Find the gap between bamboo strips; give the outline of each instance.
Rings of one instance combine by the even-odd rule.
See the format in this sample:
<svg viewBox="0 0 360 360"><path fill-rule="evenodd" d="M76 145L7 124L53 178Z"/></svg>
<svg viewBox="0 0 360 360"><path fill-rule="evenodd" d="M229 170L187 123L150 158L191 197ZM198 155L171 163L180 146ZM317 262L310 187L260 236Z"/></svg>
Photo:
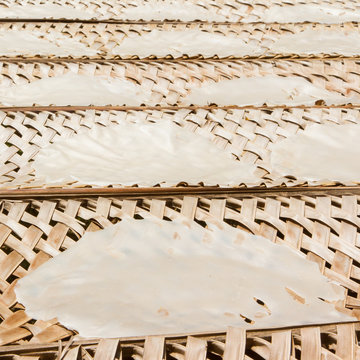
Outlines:
<svg viewBox="0 0 360 360"><path fill-rule="evenodd" d="M313 186L275 187L271 188L261 187L253 187L249 188L245 187L230 188L212 187L182 187L164 188L160 187L144 188L137 187L123 188L56 188L34 189L14 189L8 190L6 189L0 190L0 199L16 199L61 198L88 197L115 197L128 198L151 197L186 196L192 195L197 196L211 195L215 197L238 196L242 196L246 197L253 196L300 196L305 195L309 196L336 195L360 195L360 186L322 186Z"/></svg>
<svg viewBox="0 0 360 360"><path fill-rule="evenodd" d="M15 63L19 62L26 63L61 63L65 62L70 63L86 63L90 62L103 63L135 63L139 62L144 63L154 63L152 62L160 63L165 62L169 63L186 62L199 62L203 61L210 62L249 61L261 61L265 62L274 60L279 61L287 61L338 60L360 60L360 55L347 56L343 55L323 55L303 56L295 54L289 55L276 54L274 55L264 55L257 56L249 56L237 57L233 56L225 57L205 57L201 56L189 57L185 56L173 58L172 56L164 57L158 57L154 56L147 58L138 58L135 54L133 58L122 58L118 55L115 56L109 59L99 56L100 57L85 57L81 58L61 57L34 57L24 58L20 56L14 57L0 57L1 62Z"/></svg>
<svg viewBox="0 0 360 360"><path fill-rule="evenodd" d="M333 108L344 109L356 109L360 108L360 105L345 104L347 105L314 105L310 106L306 105L288 106L281 105L269 106L264 105L260 106L247 105L241 106L236 105L224 106L213 105L203 106L199 105L181 106L180 105L166 106L159 105L151 106L147 105L137 106L128 106L124 105L120 106L113 106L109 105L103 106L57 106L59 105L51 106L0 106L0 111L10 112L25 111L31 112L54 111L82 111L91 110L112 111L110 110L124 111L139 110L137 111L154 110L163 111L184 109L193 110L202 109L206 110L219 109L226 110L237 109L241 110L252 109L258 110L287 109L329 109Z"/></svg>

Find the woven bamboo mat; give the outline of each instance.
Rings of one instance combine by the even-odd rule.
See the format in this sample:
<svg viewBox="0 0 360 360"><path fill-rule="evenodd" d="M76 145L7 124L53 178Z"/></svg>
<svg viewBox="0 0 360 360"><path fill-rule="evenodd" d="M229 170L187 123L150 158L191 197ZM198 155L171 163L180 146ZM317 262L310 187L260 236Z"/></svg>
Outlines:
<svg viewBox="0 0 360 360"><path fill-rule="evenodd" d="M37 22L6 22L0 24L0 33L11 31L33 33L45 40L53 41L55 35L62 36L66 39L74 39L89 49L96 50L98 54L85 57L92 59L112 59L116 58L133 59L138 57L145 58L135 53L122 56L116 55L125 38L137 39L155 30L161 32L179 32L199 30L205 33L225 36L229 36L242 40L251 46L255 46L259 49L258 58L285 57L295 58L302 57L326 57L340 55L334 50L329 50L326 54L315 53L311 55L300 51L293 53L284 54L273 48L276 41L290 34L299 34L305 31L316 31L324 34L337 32L337 34L356 33L360 32L358 23L332 24L315 24L311 23L297 24L266 24L262 23L248 24L230 24L190 23L174 24L170 22L164 23L131 24L83 23ZM16 58L17 62L21 58L33 58L35 53L23 54ZM157 45L154 41L154 55L147 58L162 58L156 56ZM42 56L38 58L59 58L51 53L47 56ZM84 56L69 55L68 58L84 58ZM187 58L185 53L176 58ZM199 57L204 54L199 53ZM250 55L245 57L255 57Z"/></svg>
<svg viewBox="0 0 360 360"><path fill-rule="evenodd" d="M286 108L262 109L246 108L242 109L212 108L183 109L105 110L47 111L0 111L0 189L11 191L18 188L42 188L51 187L55 193L59 187L78 188L83 185L76 183L58 183L50 186L34 176L32 161L40 149L56 141L86 132L95 126L109 126L125 122L161 122L165 121L172 122L211 140L217 146L233 154L240 160L257 165L258 184L244 184L250 186L265 184L268 188L282 185L291 186L302 186L325 185L321 182L305 183L293 178L281 177L272 171L270 161L271 145L306 128L314 123L321 124L360 124L360 108L314 108Z"/></svg>
<svg viewBox="0 0 360 360"><path fill-rule="evenodd" d="M217 24L210 24L206 17L204 21L144 22L140 19L130 20L124 15L124 10L141 6L141 0L101 0L97 1L73 0L58 0L49 2L75 12L65 20L46 21L54 16L39 16L30 11L27 19L9 18L0 24L0 31L19 30L43 33L44 38L49 40L54 32L99 51L96 56L85 58L35 58L31 55L0 60L0 81L2 89L72 73L97 78L103 77L128 80L150 94L148 102L141 109L119 108L112 106L91 109L87 103L81 108L32 107L28 109L5 108L6 104L0 109L0 187L10 192L26 188L46 188L46 184L34 180L31 163L39 149L52 142L84 132L95 126L108 126L141 117L145 121L167 121L176 123L211 139L216 145L257 166L260 181L269 187L285 186L299 186L298 194L282 193L261 196L260 192L246 195L140 197L135 194L130 198L115 196L89 196L92 189L82 188L87 194L69 199L56 195L60 188L50 189L47 200L35 196L31 199L11 200L2 195L0 201L0 359L13 360L113 360L117 359L252 360L276 359L323 360L360 359L360 324L356 323L254 331L231 329L225 334L201 334L140 339L99 339L79 341L75 333L65 328L55 320L41 321L31 319L22 305L17 302L14 290L16 282L48 260L69 248L87 231L96 231L118 222L125 216L138 217L148 213L171 221L181 215L206 226L216 219L293 248L317 264L324 275L346 288L346 298L342 306L359 317L360 301L360 193L350 190L351 195L325 195L326 187L318 187L320 195L305 194L308 185L295 179L277 178L269 172L269 150L272 144L315 123L360 123L360 63L356 57L345 59L334 52L313 56L300 53L286 55L289 59L276 59L285 56L271 50L273 44L284 34L296 34L311 29L319 31L359 32L358 23L324 25L311 23L277 25L260 23L264 18L264 12L272 6L290 7L294 4L310 4L320 6L333 6L356 13L360 11L360 3L355 0L304 0L243 2L235 0L187 1L209 15L216 17ZM351 106L330 107L224 108L176 107L187 106L186 97L192 90L208 83L243 77L256 77L265 75L300 76L319 88L357 99ZM226 36L231 35L260 47L263 53L258 58L230 59L188 59L185 54L175 59L151 57L139 60L135 53L123 60L113 50L126 37L141 36L152 30L176 31L197 29ZM29 6L40 7L44 0L3 0L0 9ZM76 190L77 184L60 184L63 189ZM175 107L150 109L154 105ZM323 106L322 98L315 103ZM75 19L84 16L81 23Z"/></svg>
<svg viewBox="0 0 360 360"><path fill-rule="evenodd" d="M308 259L318 264L319 268L324 275L342 285L346 290L346 299L343 305L357 313L360 306L360 222L358 216L360 212L360 196L306 196L286 197L280 196L266 197L256 196L224 198L204 197L180 197L129 199L114 197L84 198L18 201L2 200L0 211L0 237L2 245L0 251L0 310L3 321L0 325L0 344L31 344L35 347L43 343L49 343L70 337L73 333L54 321L36 321L27 316L22 306L17 303L14 291L16 280L25 276L52 257L69 248L87 231L95 231L117 222L124 216L141 217L149 213L159 218L175 219L181 215L206 226L216 219L257 235L263 236L274 242L285 244L306 255Z"/></svg>
<svg viewBox="0 0 360 360"><path fill-rule="evenodd" d="M319 88L328 90L334 93L356 98L355 103L360 103L359 87L360 75L360 62L348 59L338 60L279 60L259 61L255 60L243 61L238 60L217 62L213 61L188 61L170 62L166 61L142 62L143 61L117 63L84 61L78 63L41 61L35 62L0 62L0 82L3 89L16 85L22 85L34 82L40 79L54 78L69 73L84 75L91 77L110 77L116 79L124 79L139 85L142 91L150 96L145 105L186 105L186 97L192 89L197 88L205 84L243 77L248 77L272 75L287 76L296 76L303 77ZM124 105L120 103L110 105ZM84 103L83 105L92 105Z"/></svg>
<svg viewBox="0 0 360 360"><path fill-rule="evenodd" d="M357 341L360 334L359 324L344 324L287 329L268 331L245 331L231 327L226 334L218 334L210 337L204 336L193 336L174 338L152 336L142 340L107 339L88 341L65 341L47 345L39 344L36 349L30 345L0 348L0 355L6 349L7 359L25 360L42 359L53 360L57 359L68 360L105 360L129 359L160 360L164 359L193 360L249 360L270 359L293 360L297 359L308 360L330 359L335 360L343 359L352 360L358 359L360 355L360 348Z"/></svg>
<svg viewBox="0 0 360 360"><path fill-rule="evenodd" d="M338 8L354 12L359 11L359 3L355 0L322 0L318 1L312 0L291 0L286 2L278 0L277 1L269 0L258 0L255 2L242 2L234 0L209 0L200 3L195 0L186 0L189 2L198 6L199 10L206 11L212 16L216 15L219 21L236 22L240 21L245 22L259 22L263 20L264 11L274 5L283 7L295 4L309 4L327 6L332 5ZM45 2L48 4L56 4L64 8L77 10L79 13L70 14L66 17L74 20L80 18L95 19L96 21L109 20L127 20L127 16L123 14L125 9L137 7L144 2L139 0L125 0L120 2L116 0L99 0L92 2L81 0L53 0ZM5 8L8 7L33 5L38 7L45 3L44 0L4 0L0 5ZM29 12L26 19L40 19L36 14ZM59 15L55 14L51 17L56 17ZM9 17L2 15L3 19Z"/></svg>

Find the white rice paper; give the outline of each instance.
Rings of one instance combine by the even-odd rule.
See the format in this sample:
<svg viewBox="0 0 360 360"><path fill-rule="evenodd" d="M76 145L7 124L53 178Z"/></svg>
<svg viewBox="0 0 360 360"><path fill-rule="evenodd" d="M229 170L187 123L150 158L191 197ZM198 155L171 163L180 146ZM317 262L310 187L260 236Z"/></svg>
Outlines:
<svg viewBox="0 0 360 360"><path fill-rule="evenodd" d="M113 50L114 55L127 56L136 55L140 57L148 57L152 55L159 57L164 57L168 55L175 57L186 55L191 57L201 55L205 57L211 57L216 55L220 57L237 56L256 56L261 55L262 51L260 47L246 42L238 37L231 35L224 35L206 32L195 29L190 29L179 31L154 30L144 34L127 37L117 46Z"/></svg>
<svg viewBox="0 0 360 360"><path fill-rule="evenodd" d="M294 34L285 34L278 37L273 44L269 44L267 49L256 42L247 42L235 35L224 35L202 31L198 29L179 30L169 29L154 30L144 33L126 36L118 33L114 33L116 43L107 43L106 48L100 51L60 32L54 31L47 32L13 29L5 31L0 30L0 56L69 56L76 57L101 55L104 51L110 54L128 58L136 55L143 59L150 56L165 57L170 55L176 58L186 55L190 57L199 56L209 57L218 56L222 58L232 56L238 57L249 56L258 56L266 54L339 54L347 56L360 55L360 32L310 29Z"/></svg>
<svg viewBox="0 0 360 360"><path fill-rule="evenodd" d="M145 104L150 106L158 104L152 99L153 92L125 79L102 76L92 76L77 74L69 72L63 75L35 80L28 83L0 87L0 104L6 106L28 106L37 105L46 106L51 105L64 106L68 105L79 106L96 105L100 106L107 105L119 105L138 106ZM184 105L194 104L199 105L206 105L212 103L220 105L236 105L240 106L251 105L282 105L286 106L305 105L312 105L319 100L323 100L327 105L351 103L356 104L360 103L360 96L347 97L314 85L303 78L294 76L286 76L270 75L266 76L258 76L204 83L199 87L189 84L189 93L179 100L179 104Z"/></svg>
<svg viewBox="0 0 360 360"><path fill-rule="evenodd" d="M279 5L275 4L266 9L262 15L261 13L259 21L267 23L277 22L275 23L293 23L310 22L330 24L335 24L354 21L356 22L360 21L360 13L346 8L341 7L338 5L332 5L318 4L314 2L306 4L296 3L294 5L290 4L283 4Z"/></svg>
<svg viewBox="0 0 360 360"><path fill-rule="evenodd" d="M138 1L135 6L126 6L121 14L121 19L134 20L141 20L148 21L155 20L160 21L169 20L192 21L196 20L209 21L227 21L226 17L215 12L213 7L211 10L204 8L199 2L198 4L184 0L152 0L148 1Z"/></svg>
<svg viewBox="0 0 360 360"><path fill-rule="evenodd" d="M141 87L127 80L102 76L92 76L70 73L54 77L45 78L28 83L9 86L0 88L0 104L7 106L30 106L35 105L45 106L52 105L65 106L69 105L78 106L96 105L100 106L111 105L122 105L137 106L149 101L150 93L143 91Z"/></svg>
<svg viewBox="0 0 360 360"><path fill-rule="evenodd" d="M287 76L267 75L269 76L249 77L245 77L217 82L207 83L198 88L193 88L189 95L183 100L187 104L207 105L213 103L220 105L253 105L260 106L265 104L269 105L287 105L291 106L302 105L314 105L316 101L323 100L327 105L344 104L351 102L359 102L360 97L350 98L314 85L309 81L301 77L293 76Z"/></svg>
<svg viewBox="0 0 360 360"><path fill-rule="evenodd" d="M346 124L342 125L330 124L315 124L308 127L303 131L299 132L273 144L271 154L271 170L283 176L293 176L300 180L309 181L328 181L351 182L360 182L360 126L357 124Z"/></svg>
<svg viewBox="0 0 360 360"><path fill-rule="evenodd" d="M328 281L319 271L316 264L306 260L304 256L286 246L277 245L262 237L254 236L224 224L214 225L209 222L207 229L185 219L170 222L152 218L141 220L126 218L116 225L93 233L87 233L72 247L41 266L17 283L15 290L18 301L25 306L27 314L35 319L48 320L56 317L60 323L79 332L82 337L114 337L214 331L224 331L228 325L251 329L294 326L356 320L350 316L340 313L330 303L344 299L344 289Z"/></svg>
<svg viewBox="0 0 360 360"><path fill-rule="evenodd" d="M270 48L271 53L292 54L339 54L347 56L360 55L360 33L353 31L345 31L325 30L321 31L318 29L307 29L307 30L294 34L281 35L279 38Z"/></svg>
<svg viewBox="0 0 360 360"><path fill-rule="evenodd" d="M0 18L34 19L75 19L86 20L96 18L98 14L91 12L85 10L78 7L74 7L52 3L48 0L47 3L31 4L29 3L21 5L11 4L10 3L8 7L0 6Z"/></svg>
<svg viewBox="0 0 360 360"><path fill-rule="evenodd" d="M256 168L255 164L243 163L235 159L229 151L225 151L214 144L211 140L171 123L161 122L153 124L152 123L123 123L110 127L95 127L89 133L77 135L71 138L60 140L40 150L34 161L35 177L39 179L44 179L48 184L62 182L78 182L84 184L103 186L114 184L129 185L153 186L160 183L170 186L183 182L194 185L200 182L209 185L233 186L242 183L253 183L259 180L254 174Z"/></svg>
<svg viewBox="0 0 360 360"><path fill-rule="evenodd" d="M78 56L92 56L97 55L98 51L87 46L76 39L54 31L48 33L44 33L40 31L12 30L0 30L0 55L5 56L33 56L37 55L46 56Z"/></svg>

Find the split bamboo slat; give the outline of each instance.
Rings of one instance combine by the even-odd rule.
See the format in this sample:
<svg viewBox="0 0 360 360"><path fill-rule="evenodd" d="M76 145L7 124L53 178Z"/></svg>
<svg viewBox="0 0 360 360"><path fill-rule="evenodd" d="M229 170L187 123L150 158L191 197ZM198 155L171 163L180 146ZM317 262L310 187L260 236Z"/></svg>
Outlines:
<svg viewBox="0 0 360 360"><path fill-rule="evenodd" d="M7 347L7 359L25 360L42 359L53 360L57 359L66 360L109 360L128 359L161 360L165 359L192 360L253 360L270 359L293 360L299 359L306 360L318 360L323 359L340 360L344 359L355 360L360 357L360 348L357 341L360 334L359 323L350 323L266 331L247 331L230 327L226 334L214 334L210 336L186 336L174 338L170 337L152 336L140 340L122 339L97 339L90 341L75 341L71 339L67 341L49 344L33 345L17 345ZM5 348L0 348L0 357L3 352Z"/></svg>
<svg viewBox="0 0 360 360"><path fill-rule="evenodd" d="M129 62L107 62L83 61L75 63L69 62L52 62L48 60L29 62L19 61L15 63L4 61L0 62L0 82L3 89L16 85L24 85L43 79L58 77L69 73L83 75L91 77L107 77L129 81L140 86L140 90L149 95L149 100L144 104L149 106L160 105L164 106L175 105L191 105L186 102L186 96L190 94L191 90L210 83L246 77L255 77L271 75L303 77L316 87L330 91L334 94L355 98L353 105L360 104L359 88L360 76L360 62L352 59L335 60L254 60L242 61L238 60L228 61L180 61L176 62L164 61L145 62L141 61ZM121 103L108 105L124 105ZM84 102L84 106L91 105ZM322 103L323 98L317 101Z"/></svg>
<svg viewBox="0 0 360 360"><path fill-rule="evenodd" d="M14 287L18 279L23 277L51 258L71 247L86 231L95 231L118 222L125 216L140 218L150 214L156 217L171 220L184 216L205 226L213 221L224 221L230 225L257 235L263 236L274 242L284 244L306 255L308 259L315 262L324 275L342 285L346 290L346 299L342 306L359 317L360 296L360 196L269 196L263 197L255 195L251 196L217 197L153 197L133 199L117 197L79 198L67 199L54 198L47 200L26 200L20 201L2 200L0 211L0 238L2 244L0 250L0 309L3 320L0 327L0 354L6 352L7 345L31 345L32 352L38 346L60 340L68 340L74 333L64 328L54 320L48 321L36 321L30 318L21 304L17 303L14 291ZM279 346L283 338L278 338Z"/></svg>
<svg viewBox="0 0 360 360"><path fill-rule="evenodd" d="M287 0L288 1L274 0L239 1L235 0L209 0L200 2L195 0L186 0L192 4L198 6L199 10L204 10L208 12L210 16L214 14L218 16L218 21L231 22L261 22L265 11L273 6L288 7L297 4L308 4L318 6L327 6L331 5L344 10L349 11L356 12L360 11L360 4L355 0ZM39 7L44 4L55 4L68 9L79 10L82 22L91 20L96 21L116 20L129 21L124 13L125 9L138 7L147 2L139 0L125 0L120 2L116 0L99 0L95 1L77 0L52 0L48 1L40 0L2 0L0 6L4 8L10 8L13 6L29 6ZM36 12L33 15L30 11L26 18L29 20L40 20L45 19L43 15L39 17ZM80 18L77 12L69 16L69 19L74 21ZM2 16L0 11L0 19L13 18L17 16ZM45 16L46 19L57 18L57 13L52 16Z"/></svg>
<svg viewBox="0 0 360 360"><path fill-rule="evenodd" d="M58 56L48 54L45 58L55 60L60 58L87 59L129 59L144 58L135 53L119 56L118 52L124 39L137 39L153 31L177 33L187 31L201 31L208 34L227 36L242 40L247 44L258 47L260 53L256 54L256 58L282 58L286 57L293 58L312 58L319 57L323 58L342 55L333 50L329 49L327 53L310 55L301 51L283 54L272 47L277 41L286 36L312 30L318 32L333 34L360 34L359 23L329 24L303 23L280 24L248 23L215 24L194 22L186 23L175 23L169 22L163 23L133 24L97 23L35 22L5 22L0 24L0 33L11 32L31 32L43 40L53 41L54 35L61 36L65 39L73 39L86 46L86 49L96 50L98 54L83 56L78 55ZM41 59L45 56L36 56L35 52L18 55L14 60L18 61L22 58L34 58ZM157 49L154 43L154 54L145 59L161 59L156 54ZM181 54L175 59L185 59L189 57L185 54ZM0 53L0 58L11 58L12 56L5 56ZM202 58L201 50L196 58ZM247 58L255 57L253 55L241 56ZM219 53L219 58L226 58ZM236 56L228 56L228 58L236 58ZM170 54L165 59L171 59Z"/></svg>
<svg viewBox="0 0 360 360"><path fill-rule="evenodd" d="M324 107L262 108L204 108L158 109L90 110L89 109L69 111L65 107L60 111L45 110L21 111L10 110L0 111L0 190L13 190L19 188L54 188L77 188L85 186L78 183L61 183L50 186L35 177L32 163L38 151L49 144L87 131L95 126L103 126L107 127L124 122L161 122L165 121L172 122L211 140L220 148L226 149L237 158L245 162L257 165L258 184L252 184L251 186L263 184L268 187L285 186L334 185L330 182L326 184L319 182L305 183L293 178L281 177L272 172L270 160L271 145L306 128L313 124L360 124L360 107ZM185 186L179 180L179 185Z"/></svg>

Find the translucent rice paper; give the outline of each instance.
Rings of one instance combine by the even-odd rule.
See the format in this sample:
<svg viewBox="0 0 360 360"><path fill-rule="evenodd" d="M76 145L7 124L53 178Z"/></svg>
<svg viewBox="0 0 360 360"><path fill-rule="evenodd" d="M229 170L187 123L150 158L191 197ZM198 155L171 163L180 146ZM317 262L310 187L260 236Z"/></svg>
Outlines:
<svg viewBox="0 0 360 360"><path fill-rule="evenodd" d="M360 182L360 126L356 124L337 125L333 124L315 124L306 128L305 130L276 143L272 146L271 159L271 166L273 171L284 176L289 175L293 176L300 180L311 181L327 180L345 182Z"/></svg>
<svg viewBox="0 0 360 360"><path fill-rule="evenodd" d="M254 175L255 165L238 161L231 154L215 145L211 140L180 127L171 123L162 122L154 124L133 123L124 123L110 127L95 127L89 133L78 135L68 139L58 141L40 150L33 164L36 179L45 179L47 184L63 182L78 182L84 184L103 186L114 184L129 185L153 186L157 184L175 185L182 181L194 185L200 182L209 185L220 185L224 186L258 182L260 179Z"/></svg>
<svg viewBox="0 0 360 360"><path fill-rule="evenodd" d="M36 319L47 320L57 317L60 323L79 332L80 336L110 338L114 337L214 331L224 331L228 325L251 329L306 325L357 320L337 311L332 303L344 299L344 289L328 281L320 272L316 264L309 261L300 253L285 246L277 245L262 237L254 236L224 224L210 225L207 230L195 223L184 219L171 222L153 218L141 220L126 218L116 225L93 233L86 233L80 241L68 250L44 264L17 283L15 290L18 301L24 305L28 315Z"/></svg>
<svg viewBox="0 0 360 360"><path fill-rule="evenodd" d="M58 32L52 32L45 34L39 31L33 31L17 30L12 30L0 31L0 55L7 56L27 55L32 56L38 55L49 56L53 55L58 56L93 56L99 52L90 48L76 39L74 38L70 38Z"/></svg>
<svg viewBox="0 0 360 360"><path fill-rule="evenodd" d="M156 104L152 98L153 93L134 83L121 78L82 75L69 72L63 75L36 80L28 83L0 87L0 105L9 106L56 105L61 106L72 105L76 106L99 105L117 105L140 106L141 104L152 105ZM199 87L195 85L189 85L189 93L183 98L178 101L182 105L194 104L199 105L206 105L210 103L215 103L219 105L261 105L265 103L269 105L312 105L318 100L324 100L327 105L353 103L360 103L360 96L347 97L335 92L331 92L316 86L303 78L294 76L285 77L271 75L267 76L243 78L204 83Z"/></svg>
<svg viewBox="0 0 360 360"><path fill-rule="evenodd" d="M320 4L315 3L287 5L286 4L278 5L275 4L266 9L261 17L261 21L268 23L276 22L278 23L305 22L326 23L330 24L335 23L339 23L355 21L360 21L360 16L359 12L337 6Z"/></svg>
<svg viewBox="0 0 360 360"><path fill-rule="evenodd" d="M145 102L150 98L150 94L144 92L141 87L129 81L122 79L118 79L99 76L95 77L70 73L61 76L45 78L24 84L15 85L0 88L0 104L7 106L31 106L35 104L43 106L54 105L62 106L71 105L76 106L97 105L101 106L106 105L121 105L138 106Z"/></svg>
<svg viewBox="0 0 360 360"><path fill-rule="evenodd" d="M84 20L94 18L98 15L97 14L80 9L62 5L55 4L49 3L35 4L29 4L19 5L9 4L9 7L0 7L0 18L8 18L31 19L79 19Z"/></svg>
<svg viewBox="0 0 360 360"><path fill-rule="evenodd" d="M198 29L191 29L180 31L172 29L164 30L153 30L149 32L125 37L123 41L112 49L112 53L124 57L129 57L136 55L142 58L151 56L164 57L168 55L175 57L186 55L191 57L201 55L205 57L211 57L216 55L220 57L237 56L235 57L250 56L257 56L267 53L259 44L248 43L236 36L219 34L202 31ZM348 56L360 54L360 36L359 32L331 31L333 30L320 31L317 29L309 29L295 34L282 35L271 45L269 51L270 53L293 54L340 54Z"/></svg>
<svg viewBox="0 0 360 360"><path fill-rule="evenodd" d="M122 56L130 56L137 55L140 57L148 57L152 55L160 57L164 57L168 55L175 57L179 57L183 55L193 56L202 55L205 57L211 57L217 55L220 57L253 55L252 56L260 55L263 52L259 46L254 45L247 43L238 37L229 35L224 36L220 34L206 32L196 29L191 30L175 31L170 29L169 31L163 30L153 30L149 33L128 37L123 40L119 46L113 49L113 53Z"/></svg>
<svg viewBox="0 0 360 360"><path fill-rule="evenodd" d="M111 49L111 54L126 57L138 56L144 58L151 56L164 57L168 55L175 57L186 55L191 57L201 55L205 57L217 56L222 57L234 56L238 57L247 56L257 56L267 53L259 44L248 43L236 36L207 32L197 29L181 30L167 29L155 30L148 32L129 36L124 38L120 43ZM45 32L13 29L0 32L0 55L7 56L15 56L19 55L34 56L38 55L47 56L95 56L101 52L82 43L75 38L71 38L57 31ZM360 54L360 34L356 32L334 31L330 30L322 31L315 29L308 29L299 33L280 36L270 47L270 53L293 54L339 54L349 56ZM120 34L118 41L122 38Z"/></svg>
<svg viewBox="0 0 360 360"><path fill-rule="evenodd" d="M194 21L192 20L213 21L227 21L226 17L220 14L218 14L213 10L208 10L199 4L197 4L184 0L151 0L147 2L141 1L137 2L136 6L129 6L125 7L121 15L121 19L134 20L143 20L147 21L156 20L162 21L167 20Z"/></svg>
<svg viewBox="0 0 360 360"><path fill-rule="evenodd" d="M287 105L291 106L302 105L314 105L317 100L324 100L327 105L338 104L345 104L352 101L359 102L360 98L348 98L340 94L316 86L302 77L292 76L285 77L274 75L268 75L270 76L241 78L209 83L205 84L198 88L193 88L188 96L184 99L184 103L189 104L206 105L212 103L220 105L261 105L265 104L270 105Z"/></svg>
<svg viewBox="0 0 360 360"><path fill-rule="evenodd" d="M346 32L330 30L324 31L320 31L317 29L307 29L307 30L294 34L283 35L271 46L270 50L272 53L293 54L339 54L349 56L357 55L360 54L360 32Z"/></svg>

